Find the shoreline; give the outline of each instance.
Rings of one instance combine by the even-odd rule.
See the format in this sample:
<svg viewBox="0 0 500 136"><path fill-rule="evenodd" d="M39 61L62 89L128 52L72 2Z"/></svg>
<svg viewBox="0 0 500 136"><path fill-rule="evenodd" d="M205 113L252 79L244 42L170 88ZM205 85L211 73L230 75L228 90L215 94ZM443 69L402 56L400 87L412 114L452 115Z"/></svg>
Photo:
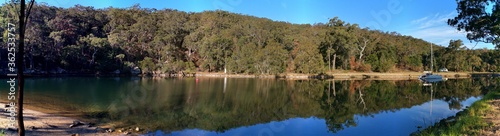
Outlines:
<svg viewBox="0 0 500 136"><path fill-rule="evenodd" d="M304 74L290 73L278 75L255 75L235 74L213 73L196 73L194 77L213 77L222 78L226 77L233 78L275 78L296 80L305 79L327 79L350 80L417 80L422 73L418 72L398 72L390 73L368 72L348 72L344 73L338 73L316 74L318 75L312 74ZM443 75L444 78L454 79L476 77L487 77L492 76L499 73L481 72L473 72L475 73L467 72L438 72L437 74Z"/></svg>
<svg viewBox="0 0 500 136"><path fill-rule="evenodd" d="M93 118L87 118L82 114L75 113L67 109L54 107L53 105L48 104L31 104L25 102L24 105L23 115L26 135L51 135L86 136L86 135L93 136L123 135L139 135L145 132L143 130L139 131L121 129L116 129L114 125L109 123L103 123ZM15 127L9 127L9 122L8 117L10 117L9 113L4 106L7 101L1 101L0 104L1 108L0 121L0 135L17 135L17 121Z"/></svg>
<svg viewBox="0 0 500 136"><path fill-rule="evenodd" d="M327 79L350 80L418 80L418 77L423 74L420 72L392 72L388 73L372 72L331 72L319 74L310 74L290 73L286 73L274 75L243 74L227 74L219 72L196 72L198 73L184 74L141 74L137 75L115 74L90 74L86 73L78 74L26 74L25 76L29 78L48 77L142 77L165 78L199 77L202 78L206 77L225 78L271 78L293 80L322 79ZM500 72L436 72L436 74L443 75L444 78L453 79L463 78L478 77L500 77ZM0 78L11 78L9 77L1 76Z"/></svg>
<svg viewBox="0 0 500 136"><path fill-rule="evenodd" d="M434 124L430 127L426 128L421 131L414 132L412 135L500 135L500 90L493 90L485 95L481 100L474 102L471 106L451 117L442 120Z"/></svg>
<svg viewBox="0 0 500 136"><path fill-rule="evenodd" d="M103 129L93 125L92 123L88 123L82 122L77 119L60 115L43 112L36 110L32 110L32 108L24 108L23 115L26 132L26 135L95 135L99 136L103 135L110 135L106 133L101 133ZM17 128L12 128L8 127L9 121L7 117L9 117L8 112L2 107L2 113L0 116L0 129L2 129L5 135L17 135ZM78 121L78 124L73 127L69 127L76 122L74 121ZM5 105L5 103L0 103L1 106ZM29 105L25 107L30 107Z"/></svg>

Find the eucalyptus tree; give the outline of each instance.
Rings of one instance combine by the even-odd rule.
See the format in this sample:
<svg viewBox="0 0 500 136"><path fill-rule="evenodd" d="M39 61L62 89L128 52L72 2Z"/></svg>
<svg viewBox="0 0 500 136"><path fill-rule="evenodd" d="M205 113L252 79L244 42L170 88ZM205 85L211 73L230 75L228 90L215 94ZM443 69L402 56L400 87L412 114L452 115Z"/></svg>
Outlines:
<svg viewBox="0 0 500 136"><path fill-rule="evenodd" d="M328 30L325 36L325 39L323 43L321 43L320 50L329 65L333 70L336 69L336 61L338 57L343 60L344 68L348 68L344 65L348 60L351 54L353 46L355 42L355 37L352 32L351 25L341 20L337 17L331 19L326 26Z"/></svg>
<svg viewBox="0 0 500 136"><path fill-rule="evenodd" d="M457 8L458 15L452 19L447 20L450 26L456 27L457 30L467 32L467 38L474 41L479 42L493 43L498 48L500 48L500 29L499 25L500 21L500 0L457 0ZM492 6L492 9L487 8Z"/></svg>

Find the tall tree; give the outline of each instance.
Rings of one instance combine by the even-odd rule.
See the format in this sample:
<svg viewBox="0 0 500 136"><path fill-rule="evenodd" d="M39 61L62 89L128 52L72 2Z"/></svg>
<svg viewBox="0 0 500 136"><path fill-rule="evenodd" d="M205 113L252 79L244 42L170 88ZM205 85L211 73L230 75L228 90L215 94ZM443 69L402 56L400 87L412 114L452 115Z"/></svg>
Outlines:
<svg viewBox="0 0 500 136"><path fill-rule="evenodd" d="M357 43L357 48L356 48L358 55L358 61L359 63L363 63L364 62L364 58L367 53L367 47L369 48L371 48L367 46L371 46L375 43L380 39L380 35L377 35L374 31L372 32L365 28L366 29L354 29L358 32L355 33L358 35L356 35L358 39L356 45Z"/></svg>
<svg viewBox="0 0 500 136"><path fill-rule="evenodd" d="M140 64L148 56L155 66L151 66L155 72L177 72L189 69L193 70L217 72L223 71L227 67L229 72L254 74L259 73L280 73L285 66L285 72L309 73L314 74L321 73L325 66L332 68L383 72L393 69L418 71L429 65L429 43L423 40L414 38L410 36L404 36L396 32L383 32L378 30L362 29L355 24L350 24L335 17L325 24L293 24L285 22L278 22L268 19L231 13L224 11L210 11L199 13L189 13L168 9L161 10L142 8L138 5L128 8L116 8L96 9L79 5L69 8L60 8L43 4L34 5L26 33L25 48L26 52L24 65L36 70L50 70L60 67L72 72L96 72L105 73L119 69L127 72ZM499 54L489 50L480 53L476 50L467 50L459 49L450 53L454 47L447 48L434 45L438 66L456 67L460 70L470 70L471 66L480 71L495 70L500 68L500 63L497 59ZM471 63L463 63L457 61L466 61L461 58L446 58L458 54L474 54L470 52L477 52L473 56L463 58L470 58ZM6 19L0 19L0 25L6 26ZM4 41L7 33L4 28L0 28L3 33ZM0 54L7 51L0 47ZM314 62L321 58L324 62ZM4 5L1 10L8 10ZM15 10L8 11L13 15Z"/></svg>
<svg viewBox="0 0 500 136"><path fill-rule="evenodd" d="M336 17L331 19L327 25L328 30L324 41L321 45L320 50L329 65L331 64L333 71L336 67L336 59L341 58L344 62L342 62L345 66L345 61L349 59L355 42L355 38L352 32L353 28L348 22L347 24L343 21ZM344 67L342 68L348 68Z"/></svg>
<svg viewBox="0 0 500 136"><path fill-rule="evenodd" d="M493 43L498 48L500 48L500 0L457 0L457 10L458 14L457 17L448 20L448 25L456 27L460 31L465 30L467 33L467 38L474 41L479 42ZM488 11L488 7L493 6L492 11Z"/></svg>
<svg viewBox="0 0 500 136"><path fill-rule="evenodd" d="M15 4L20 4L19 7L20 7L18 16L19 18L19 38L18 55L16 59L16 63L18 70L18 88L17 103L18 103L17 107L17 111L18 117L17 115L18 127L18 135L20 136L24 136L25 134L25 130L23 116L23 105L24 85L24 81L25 83L24 76L24 55L25 33L26 27L31 10L34 4L35 0L32 0L28 2L29 4L27 9L26 6L26 1L24 0L20 0L20 3L17 3L17 1L12 1L14 5ZM12 7L16 7L18 6L14 6Z"/></svg>

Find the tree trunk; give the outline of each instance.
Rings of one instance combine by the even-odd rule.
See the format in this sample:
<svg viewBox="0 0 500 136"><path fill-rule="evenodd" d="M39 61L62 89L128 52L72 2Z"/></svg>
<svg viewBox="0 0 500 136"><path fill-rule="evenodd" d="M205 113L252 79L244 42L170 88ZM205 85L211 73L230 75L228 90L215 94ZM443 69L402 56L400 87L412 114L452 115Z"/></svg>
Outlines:
<svg viewBox="0 0 500 136"><path fill-rule="evenodd" d="M368 41L367 39L364 40L364 44L365 45L361 46L358 45L360 49L359 49L360 51L359 56L359 60L358 58L359 62L362 62L362 58L364 54L363 53L367 45Z"/></svg>
<svg viewBox="0 0 500 136"><path fill-rule="evenodd" d="M336 62L336 58L337 54L335 53L334 55L332 67L333 67L333 71L334 70L337 68L335 66Z"/></svg>
<svg viewBox="0 0 500 136"><path fill-rule="evenodd" d="M20 35L19 44L18 56L16 56L16 64L18 69L17 74L18 72L18 90L17 107L18 135L20 136L24 136L25 134L25 130L23 116L23 104L24 86L24 82L25 82L23 73L24 69L24 43L26 26L28 17L33 6L35 1L34 0L30 1L30 4L26 15L26 5L25 0L20 0L20 4L19 25L20 29L19 30Z"/></svg>
<svg viewBox="0 0 500 136"><path fill-rule="evenodd" d="M328 64L329 72L331 72L331 61L330 50L326 51L328 52Z"/></svg>
<svg viewBox="0 0 500 136"><path fill-rule="evenodd" d="M17 70L19 83L18 85L17 108L18 134L19 136L23 136L25 135L25 131L23 117L23 103L24 83L24 78L23 71L24 71L23 67L24 59L23 61L24 52L25 24L25 1L21 0L19 22L20 29L19 30L20 34L18 54L17 59L16 59L18 71Z"/></svg>

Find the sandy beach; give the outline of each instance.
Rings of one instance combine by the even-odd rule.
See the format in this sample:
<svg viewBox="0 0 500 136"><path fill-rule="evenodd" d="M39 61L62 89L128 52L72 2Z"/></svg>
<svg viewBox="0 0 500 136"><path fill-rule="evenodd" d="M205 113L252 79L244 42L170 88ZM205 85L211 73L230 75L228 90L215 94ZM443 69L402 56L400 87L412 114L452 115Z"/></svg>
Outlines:
<svg viewBox="0 0 500 136"><path fill-rule="evenodd" d="M71 135L88 136L120 135L115 133L105 133L106 129L103 129L92 125L92 124L81 122L76 119L52 114L48 114L28 109L24 109L24 120L26 131L26 135L35 136L43 136L47 135L56 136L67 136ZM5 103L0 103L2 105L0 119L0 129L4 130L5 135L17 135L17 129L8 127L9 121L8 117L9 112L6 111L4 107ZM78 125L72 126L75 122L73 121L77 121Z"/></svg>

